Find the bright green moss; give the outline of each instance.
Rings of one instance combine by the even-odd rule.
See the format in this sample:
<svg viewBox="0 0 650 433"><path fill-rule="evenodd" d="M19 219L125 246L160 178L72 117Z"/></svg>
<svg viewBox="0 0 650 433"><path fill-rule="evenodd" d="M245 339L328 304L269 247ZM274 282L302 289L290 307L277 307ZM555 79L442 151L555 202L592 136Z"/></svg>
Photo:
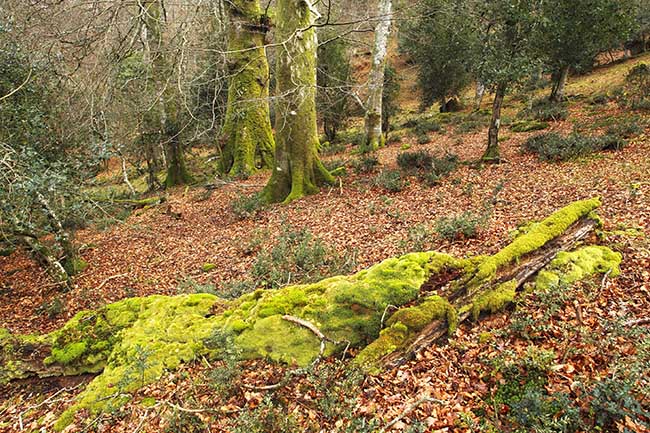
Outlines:
<svg viewBox="0 0 650 433"><path fill-rule="evenodd" d="M202 271L207 273L217 268L217 267L215 264L211 263L204 263L201 268Z"/></svg>
<svg viewBox="0 0 650 433"><path fill-rule="evenodd" d="M596 274L604 274L611 271L611 276L616 276L620 274L619 266L622 260L621 254L603 246L587 246L571 252L560 252L552 262L543 270L538 275L535 281L535 287L540 290L548 290L559 286L568 285L585 279Z"/></svg>
<svg viewBox="0 0 650 433"><path fill-rule="evenodd" d="M122 396L158 379L166 369L176 368L180 363L192 361L201 356L220 357L220 348L208 350L203 342L216 331L232 332L244 358L265 357L276 361L305 366L319 355L320 341L311 331L282 318L286 314L309 320L331 339L356 345L365 344L377 338L382 314L388 305L401 305L416 298L421 287L433 273L448 267L459 267L464 263L444 254L429 252L411 254L385 261L355 275L330 278L311 285L293 286L271 291L260 290L228 303L208 294L185 295L176 297L152 296L145 298L131 298L105 307L95 312L81 312L56 333L58 347L64 347L74 341L85 342L85 348L75 353L75 362L101 364L104 369L89 385L57 425L60 429L71 420L70 414L84 408L96 413L123 402ZM431 300L426 306L428 314L453 314L437 307L438 303ZM327 343L326 355L343 350L345 343L338 346ZM211 312L215 303L223 303L224 313L212 316ZM393 324L391 332L409 330L405 325ZM99 356L88 348L104 350ZM94 335L89 341L87 334Z"/></svg>
<svg viewBox="0 0 650 433"><path fill-rule="evenodd" d="M480 294L473 300L471 310L474 320L477 320L479 316L482 312L488 312L493 313L502 310L504 306L514 301L516 295L517 283L516 279L501 284L496 288Z"/></svg>
<svg viewBox="0 0 650 433"><path fill-rule="evenodd" d="M375 374L379 372L378 361L403 346L408 339L410 334L408 327L398 321L391 326L381 331L380 336L370 344L363 349L355 358L353 362L357 366L371 374Z"/></svg>
<svg viewBox="0 0 650 433"><path fill-rule="evenodd" d="M476 272L468 284L471 287L478 287L494 278L498 269L515 262L520 258L540 248L561 234L582 217L588 215L602 204L599 198L594 198L575 202L561 209L536 225L530 227L528 232L518 237L510 244L494 255L484 260L477 268Z"/></svg>
<svg viewBox="0 0 650 433"><path fill-rule="evenodd" d="M59 363L65 365L70 364L78 360L86 352L87 344L84 340L80 342L74 342L68 344L62 348L53 347L51 356L45 359L45 364Z"/></svg>

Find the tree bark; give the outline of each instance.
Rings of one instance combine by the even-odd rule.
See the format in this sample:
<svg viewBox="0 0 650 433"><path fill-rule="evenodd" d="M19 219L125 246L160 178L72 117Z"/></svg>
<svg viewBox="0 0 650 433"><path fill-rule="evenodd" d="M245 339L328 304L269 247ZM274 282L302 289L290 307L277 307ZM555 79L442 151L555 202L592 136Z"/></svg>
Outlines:
<svg viewBox="0 0 650 433"><path fill-rule="evenodd" d="M365 126L365 143L362 150L367 152L376 150L385 143L385 139L382 129L382 104L384 80L389 37L391 28L392 0L379 0L378 14L380 20L376 27L372 59L371 69L368 81L368 101L366 105Z"/></svg>
<svg viewBox="0 0 650 433"><path fill-rule="evenodd" d="M549 98L550 101L558 103L564 101L564 95L566 86L568 79L570 68L569 66L563 66L558 73L554 74L556 79L553 85L551 94Z"/></svg>
<svg viewBox="0 0 650 433"><path fill-rule="evenodd" d="M317 154L319 142L318 136L315 98L316 94L316 64L317 38L313 25L319 16L311 0L279 0L277 4L277 39L281 45L278 54L276 70L277 89L276 118L276 140L275 163L272 175L263 192L264 199L269 202L281 202L288 203L305 195L317 192L319 183L333 183L333 177L323 166Z"/></svg>
<svg viewBox="0 0 650 433"><path fill-rule="evenodd" d="M272 168L274 144L269 112L269 69L264 46L265 36L268 30L267 17L263 16L258 0L234 0L226 3L229 17L229 39L228 43L230 80L226 115L223 133L224 146L220 163L220 172L235 176L245 176L257 170L259 161L259 168Z"/></svg>
<svg viewBox="0 0 650 433"><path fill-rule="evenodd" d="M166 157L167 169L167 175L165 181L165 186L170 187L182 184L190 183L192 179L186 166L183 147L180 138L181 127L179 116L180 112L178 102L179 97L174 86L169 79L172 73L164 41L162 24L165 19L163 15L163 0L142 0L140 4L142 17L146 30L148 46L151 57L152 75L154 80L157 84L156 89L159 93L159 100L160 121Z"/></svg>
<svg viewBox="0 0 650 433"><path fill-rule="evenodd" d="M479 111L480 110L483 99L485 92L485 86L482 82L478 81L477 80L475 91L475 96L474 101L475 111Z"/></svg>
<svg viewBox="0 0 650 433"><path fill-rule="evenodd" d="M492 117L488 133L488 143L487 148L482 158L482 161L492 163L496 163L500 162L498 139L501 122L501 111L507 87L505 84L499 84L496 89L493 107Z"/></svg>

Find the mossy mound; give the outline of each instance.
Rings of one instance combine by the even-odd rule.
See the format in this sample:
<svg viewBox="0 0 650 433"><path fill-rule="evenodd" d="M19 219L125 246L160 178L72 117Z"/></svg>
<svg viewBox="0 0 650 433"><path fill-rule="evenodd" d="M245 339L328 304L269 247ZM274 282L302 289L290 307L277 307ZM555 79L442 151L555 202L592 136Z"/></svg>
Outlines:
<svg viewBox="0 0 650 433"><path fill-rule="evenodd" d="M305 367L320 355L320 340L311 331L284 319L284 314L310 321L330 339L347 343L339 345L329 344L325 354L331 354L344 349L345 345L364 345L378 337L381 317L389 305L403 305L416 298L422 285L434 274L450 266L458 266L459 261L447 255L433 252L423 252L390 259L352 276L330 278L311 285L292 286L277 290L259 290L233 301L225 301L209 294L184 295L175 297L155 296L127 299L96 310L80 312L61 329L41 337L15 337L6 332L2 334L2 340L34 338L51 346L51 354L43 362L51 367L63 368L66 374L102 371L55 424L58 430L65 428L80 409L87 409L94 414L120 405L137 389L160 378L164 371L201 357L220 358L221 348L208 348L204 342L216 332L231 334L245 359L265 357L277 361ZM11 367L4 362L0 373Z"/></svg>
<svg viewBox="0 0 650 433"><path fill-rule="evenodd" d="M137 389L160 378L164 371L204 356L215 359L220 357L224 348L211 346L208 342L213 335L228 335L243 359L263 358L304 367L320 356L321 341L315 333L290 318L298 318L311 323L331 341L326 347L325 355L335 354L348 346L365 347L354 362L367 368L383 357L406 345L431 323L443 321L452 334L461 317L499 310L514 298L517 286L514 280L495 286L495 278L525 255L533 252L561 234L582 217L589 216L600 203L597 198L573 203L541 222L531 225L509 245L494 255L459 259L436 252L413 253L397 258L392 258L354 275L329 278L313 284L292 286L276 290L258 290L229 302L209 294L184 295L175 297L155 296L127 299L96 310L79 312L61 329L43 336L16 336L0 329L0 380L5 381L31 374L78 374L86 372L101 372L78 397L76 403L63 414L55 427L60 430L72 421L75 413L81 409L96 413L121 405ZM587 247L571 253L562 253L538 276L538 284L554 279L569 284L593 274L610 270L616 276L621 256L603 247ZM462 303L453 303L435 294L418 299L425 283L436 285L451 277L455 279L448 286L463 289ZM382 318L389 306L405 306L386 320L386 329L380 332ZM34 365L39 358L30 355L26 362L23 353L41 353L40 365Z"/></svg>
<svg viewBox="0 0 650 433"><path fill-rule="evenodd" d="M585 279L586 278L598 274L605 274L609 272L612 278L620 274L620 266L622 259L622 255L604 246L587 246L571 252L560 252L554 260L543 270L538 273L535 282L535 287L540 290L548 290L557 287L566 286Z"/></svg>

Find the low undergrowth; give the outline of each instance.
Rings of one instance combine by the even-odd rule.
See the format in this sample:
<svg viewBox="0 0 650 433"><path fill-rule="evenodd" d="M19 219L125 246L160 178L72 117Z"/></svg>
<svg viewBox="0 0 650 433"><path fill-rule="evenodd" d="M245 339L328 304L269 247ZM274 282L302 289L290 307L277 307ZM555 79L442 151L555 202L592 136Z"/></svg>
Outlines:
<svg viewBox="0 0 650 433"><path fill-rule="evenodd" d="M422 182L429 186L435 186L444 177L456 170L459 164L459 157L453 154L448 154L441 157L437 157L424 150L408 152L400 153L397 157L397 164L401 171L408 175L415 175Z"/></svg>
<svg viewBox="0 0 650 433"><path fill-rule="evenodd" d="M553 132L536 135L525 141L522 145L522 151L535 154L542 160L555 162L566 161L580 157L586 156L600 151L609 150L619 150L625 147L629 143L624 135L614 135L618 131L611 131L611 133L600 136L588 136L577 133L573 133L566 136Z"/></svg>
<svg viewBox="0 0 650 433"><path fill-rule="evenodd" d="M598 303L598 284L587 283L573 286L562 285L535 291L520 300L508 328L497 331L497 339L490 344L498 347L506 339L510 348L501 352L497 357L483 360L487 368L490 389L484 398L484 408L475 413L480 421L465 420L465 424L473 431L490 432L496 431L566 433L581 431L608 432L631 432L646 431L650 426L650 380L646 372L650 370L650 335L646 329L625 325L625 318L601 314L592 326L582 326L582 303L585 309ZM596 371L582 362L588 359L593 360Z"/></svg>
<svg viewBox="0 0 650 433"><path fill-rule="evenodd" d="M341 254L315 236L307 228L296 228L287 224L283 229L274 244L270 247L259 250L257 257L247 277L243 279L231 281L223 285L218 294L226 299L233 299L258 288L272 289L291 284L305 284L318 281L329 276L348 274L354 267L356 263L356 254L353 250ZM254 239L247 249L252 251L258 249L262 242L258 239Z"/></svg>

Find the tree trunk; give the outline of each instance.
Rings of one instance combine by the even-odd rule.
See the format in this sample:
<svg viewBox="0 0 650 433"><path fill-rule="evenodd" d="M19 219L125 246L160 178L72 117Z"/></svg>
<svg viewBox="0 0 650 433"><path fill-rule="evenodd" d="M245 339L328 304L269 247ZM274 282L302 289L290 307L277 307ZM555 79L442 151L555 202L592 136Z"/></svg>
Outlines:
<svg viewBox="0 0 650 433"><path fill-rule="evenodd" d="M162 0L144 0L140 2L141 12L146 29L147 41L151 57L152 73L153 79L157 83L156 90L160 95L160 120L163 142L165 146L167 169L167 175L165 181L165 186L170 187L182 184L190 183L192 179L186 166L182 144L180 140L181 127L179 117L180 112L178 102L179 96L174 85L169 78L173 75L164 41L163 32L163 9Z"/></svg>
<svg viewBox="0 0 650 433"><path fill-rule="evenodd" d="M569 66L565 66L557 73L553 75L556 79L553 85L551 94L549 98L550 101L558 103L564 101L564 95L566 86L568 79L570 68Z"/></svg>
<svg viewBox="0 0 650 433"><path fill-rule="evenodd" d="M479 111L480 110L483 99L485 92L485 85L479 81L477 81L476 85L474 102L475 110L475 111Z"/></svg>
<svg viewBox="0 0 650 433"><path fill-rule="evenodd" d="M258 0L234 0L225 4L229 15L229 38L228 49L230 56L228 65L230 77L226 116L223 131L224 146L220 163L220 172L235 176L245 176L257 170L258 158L260 168L272 168L274 144L269 112L269 69L264 46L265 35L268 30L267 17L263 16Z"/></svg>
<svg viewBox="0 0 650 433"><path fill-rule="evenodd" d="M496 89L493 107L492 117L488 133L488 143L487 148L482 158L482 161L490 163L496 163L500 162L499 146L498 139L501 122L501 111L507 87L505 84L499 84Z"/></svg>
<svg viewBox="0 0 650 433"><path fill-rule="evenodd" d="M276 72L277 85L275 166L271 177L263 192L264 199L269 202L289 202L318 191L317 185L321 183L333 183L334 179L321 163L317 153L319 143L317 125L315 95L316 97L316 61L317 43L316 32L312 26L318 17L317 13L311 0L279 0L277 4L277 41L283 41L278 53Z"/></svg>
<svg viewBox="0 0 650 433"><path fill-rule="evenodd" d="M385 138L382 129L382 106L384 79L388 46L388 42L391 26L392 0L379 0L379 22L376 27L372 60L371 69L368 81L368 101L366 106L365 125L365 131L366 137L362 151L374 151L385 144Z"/></svg>
<svg viewBox="0 0 650 433"><path fill-rule="evenodd" d="M431 292L440 292L442 297L449 300L451 304L459 313L456 323L462 323L472 316L473 303L478 293L487 293L497 289L500 285L514 281L513 290L518 291L534 276L547 265L562 251L570 251L594 231L599 226L597 221L586 215L578 220L559 236L543 246L531 252L512 266L507 266L499 270L493 281L481 288L469 291L465 285L455 285L448 279L439 280L445 284L437 284L427 289ZM441 341L448 337L449 325L446 320L439 319L431 322L422 330L417 335L411 342L400 349L383 357L380 364L388 368L394 368L412 359L420 352L428 347Z"/></svg>

